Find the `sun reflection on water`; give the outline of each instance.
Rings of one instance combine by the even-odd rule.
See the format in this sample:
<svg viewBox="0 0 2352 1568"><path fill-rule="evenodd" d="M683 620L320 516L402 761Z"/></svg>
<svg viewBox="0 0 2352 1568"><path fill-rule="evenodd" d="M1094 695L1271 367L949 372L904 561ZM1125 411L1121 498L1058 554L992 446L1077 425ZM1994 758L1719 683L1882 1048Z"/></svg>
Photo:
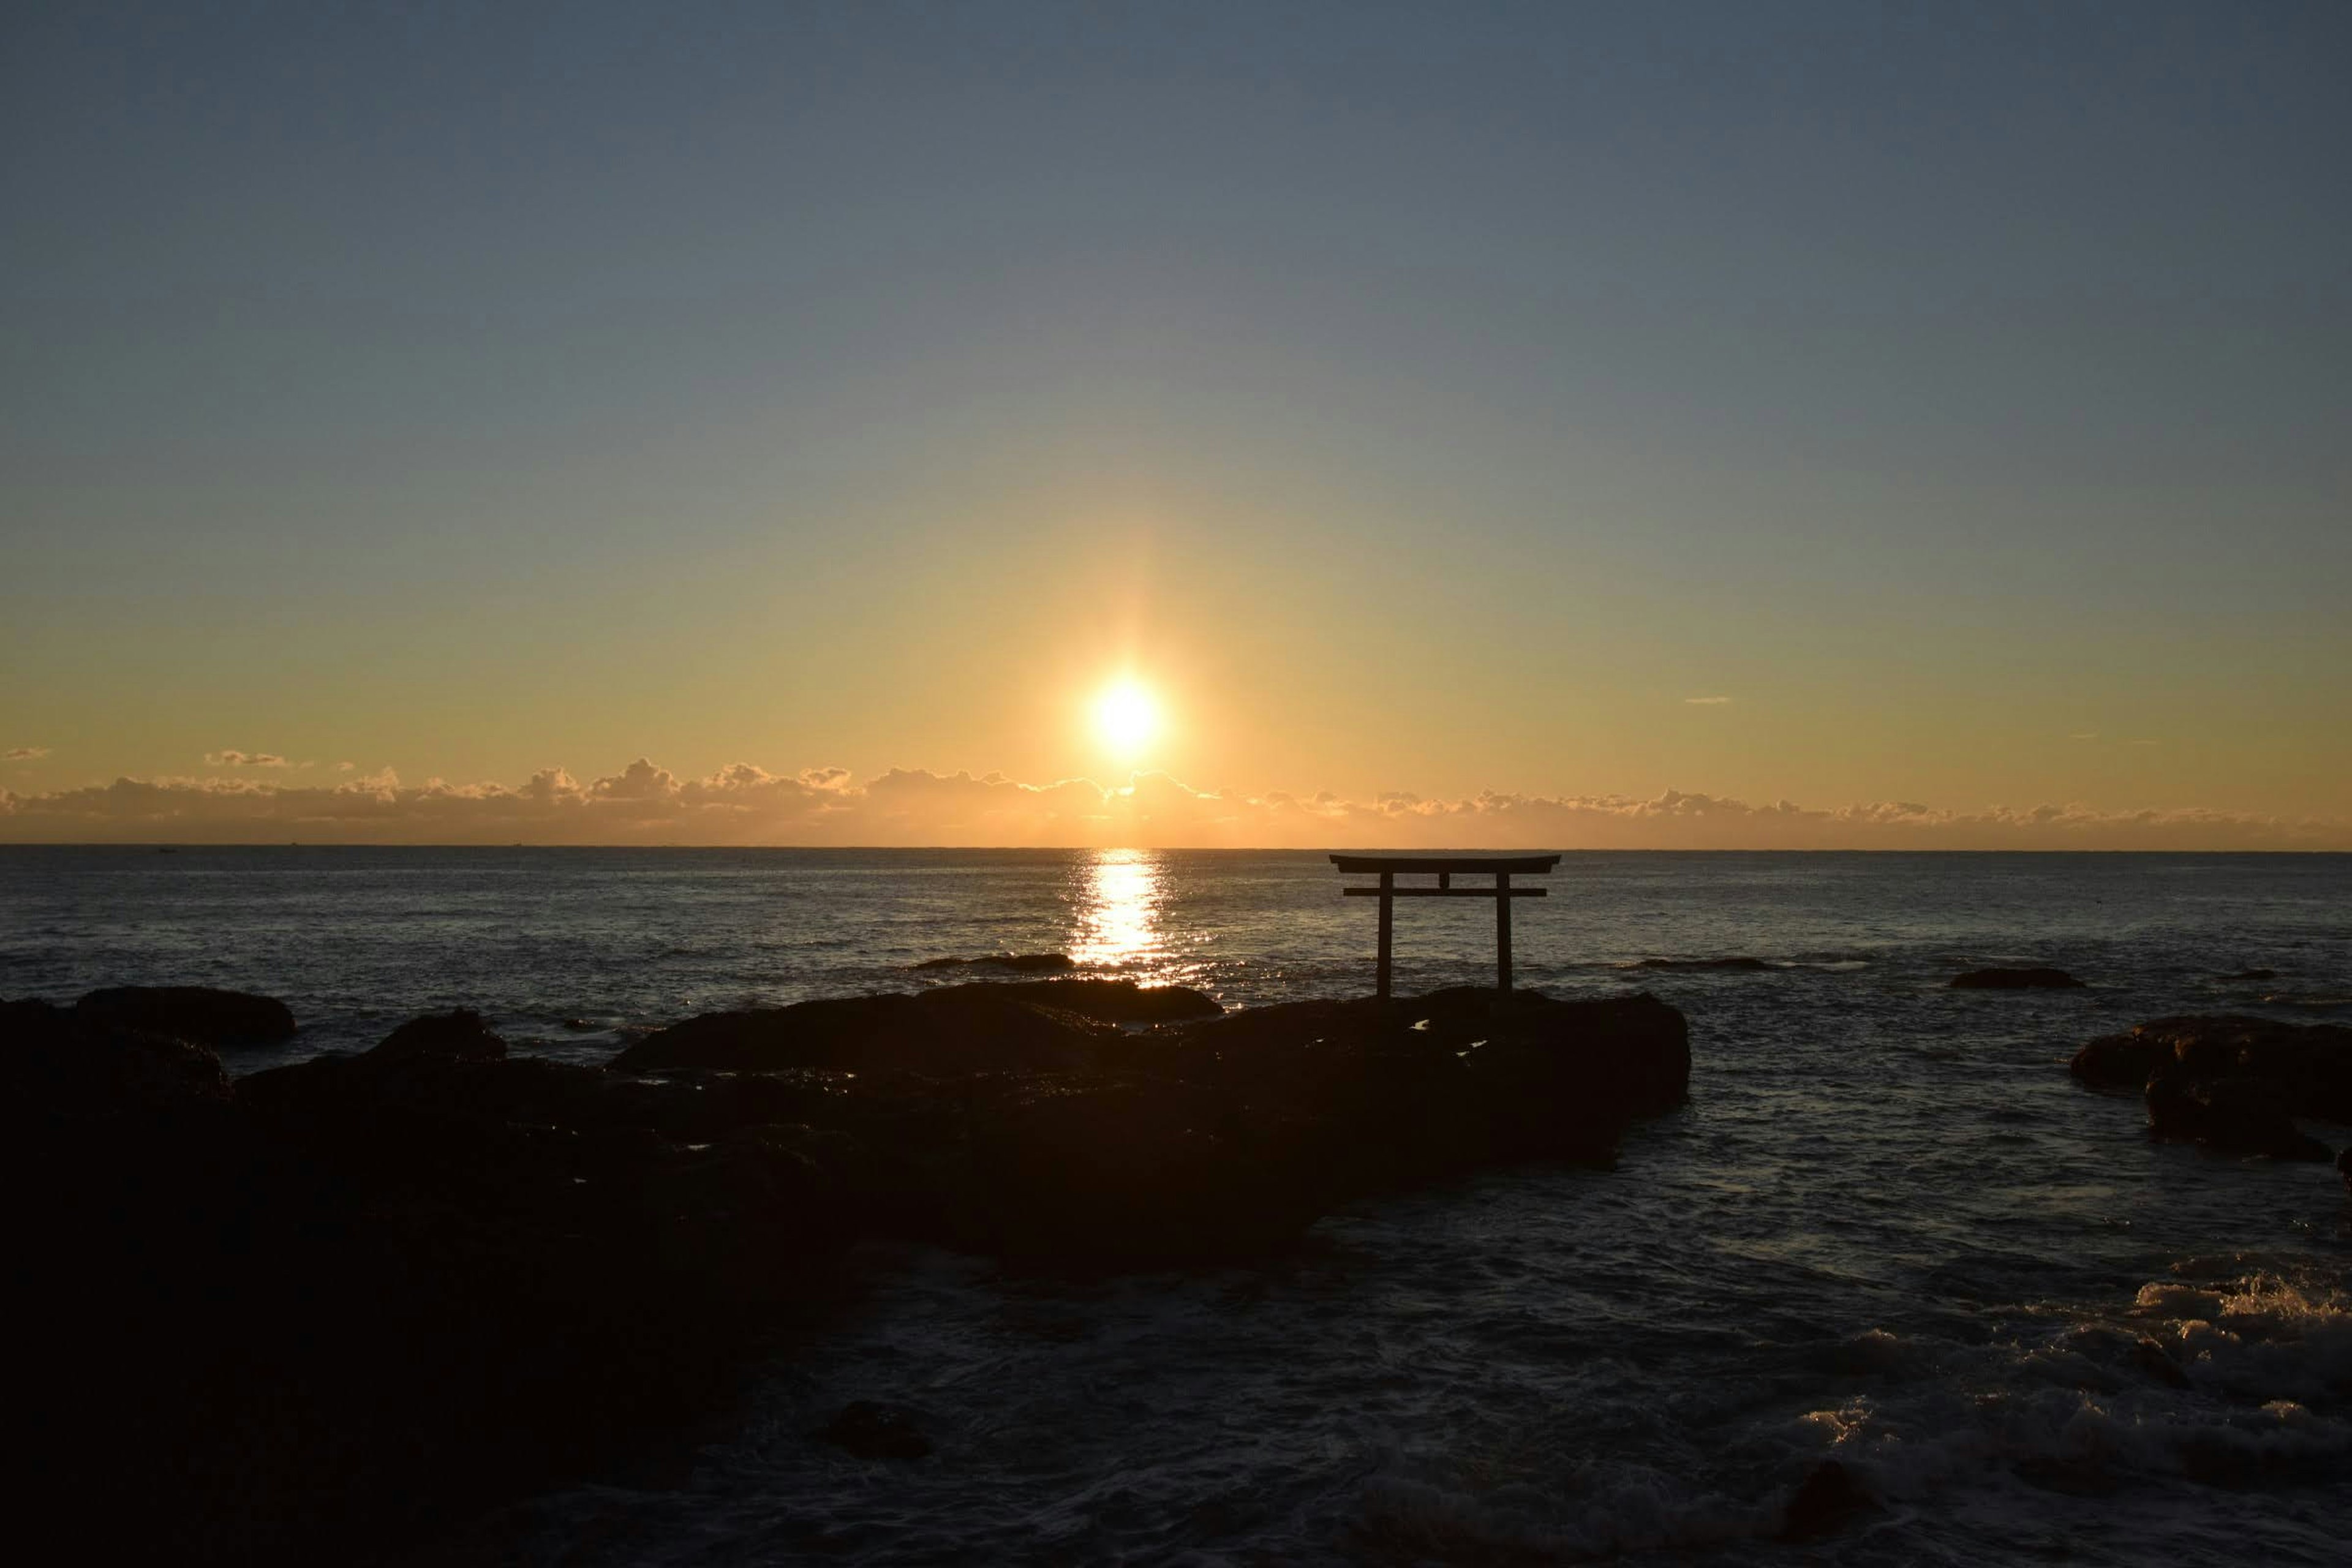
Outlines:
<svg viewBox="0 0 2352 1568"><path fill-rule="evenodd" d="M1161 930L1161 908L1166 892L1163 857L1150 850L1114 849L1096 852L1091 863L1076 868L1076 910L1071 955L1080 965L1149 970L1165 954L1165 943Z"/></svg>

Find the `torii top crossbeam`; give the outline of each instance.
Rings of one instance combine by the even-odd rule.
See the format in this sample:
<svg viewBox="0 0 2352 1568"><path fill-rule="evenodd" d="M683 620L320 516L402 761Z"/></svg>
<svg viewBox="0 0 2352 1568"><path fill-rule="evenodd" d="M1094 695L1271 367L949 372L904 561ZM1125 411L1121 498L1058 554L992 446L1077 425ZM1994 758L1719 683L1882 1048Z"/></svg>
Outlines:
<svg viewBox="0 0 2352 1568"><path fill-rule="evenodd" d="M1460 897L1494 899L1496 907L1497 984L1506 994L1512 987L1511 900L1548 895L1544 888L1513 888L1513 875L1547 875L1557 868L1560 855L1524 857L1433 857L1332 855L1328 858L1341 874L1378 874L1377 887L1349 886L1343 889L1345 895L1379 898L1377 991L1379 998L1386 999L1391 994L1392 900L1401 897ZM1493 886L1454 887L1452 878L1462 873L1494 877ZM1398 874L1435 874L1435 886L1396 886Z"/></svg>

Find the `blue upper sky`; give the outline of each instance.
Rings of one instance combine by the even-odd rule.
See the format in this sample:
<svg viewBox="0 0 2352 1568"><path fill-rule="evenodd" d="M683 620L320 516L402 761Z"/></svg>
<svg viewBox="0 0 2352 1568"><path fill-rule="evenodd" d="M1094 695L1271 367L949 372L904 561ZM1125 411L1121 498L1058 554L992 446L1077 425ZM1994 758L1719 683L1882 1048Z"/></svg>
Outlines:
<svg viewBox="0 0 2352 1568"><path fill-rule="evenodd" d="M2352 554L2352 5L1745 4L1486 5L69 5L15 16L0 37L0 709L59 773L184 771L199 742L357 752L422 772L512 774L562 753L991 767L1043 778L1087 763L1030 715L974 714L975 668L1036 686L1087 677L1007 626L1043 615L1162 675L1202 721L1171 762L1210 784L1627 788L2182 804L2340 808ZM1432 613L1396 634L1375 693L1351 637L1391 607ZM1349 750L1352 722L1390 721L1436 739L1423 760ZM2086 759L2088 734L2161 742L2171 784L2142 749ZM1494 737L1556 697L1554 738ZM1642 715L1692 695L1729 695L1721 713Z"/></svg>

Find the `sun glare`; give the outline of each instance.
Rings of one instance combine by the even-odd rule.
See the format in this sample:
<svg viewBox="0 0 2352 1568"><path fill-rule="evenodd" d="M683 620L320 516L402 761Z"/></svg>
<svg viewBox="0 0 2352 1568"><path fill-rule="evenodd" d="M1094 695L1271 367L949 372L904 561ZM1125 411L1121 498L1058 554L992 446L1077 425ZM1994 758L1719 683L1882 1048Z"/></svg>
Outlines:
<svg viewBox="0 0 2352 1568"><path fill-rule="evenodd" d="M1099 695L1093 709L1097 735L1108 748L1124 758L1132 756L1154 738L1160 730L1159 705L1149 691L1129 679L1117 683Z"/></svg>

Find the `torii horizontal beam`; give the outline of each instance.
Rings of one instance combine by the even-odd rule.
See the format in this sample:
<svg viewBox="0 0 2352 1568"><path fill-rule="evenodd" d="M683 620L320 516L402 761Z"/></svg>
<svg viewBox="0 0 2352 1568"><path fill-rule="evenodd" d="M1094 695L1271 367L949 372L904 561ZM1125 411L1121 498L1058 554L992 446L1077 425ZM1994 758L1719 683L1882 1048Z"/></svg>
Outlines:
<svg viewBox="0 0 2352 1568"><path fill-rule="evenodd" d="M1376 897L1380 900L1376 995L1382 1001L1391 997L1393 900L1399 897L1490 898L1496 906L1497 975L1498 988L1507 994L1512 989L1511 900L1519 898L1547 896L1548 889L1511 887L1513 874L1541 875L1553 871L1561 858L1558 855L1528 857L1408 857L1334 855L1328 857L1340 873L1378 874L1379 886L1343 888L1346 896ZM1394 878L1400 873L1436 874L1437 886L1397 888ZM1456 888L1451 885L1454 874L1493 875L1493 887Z"/></svg>

